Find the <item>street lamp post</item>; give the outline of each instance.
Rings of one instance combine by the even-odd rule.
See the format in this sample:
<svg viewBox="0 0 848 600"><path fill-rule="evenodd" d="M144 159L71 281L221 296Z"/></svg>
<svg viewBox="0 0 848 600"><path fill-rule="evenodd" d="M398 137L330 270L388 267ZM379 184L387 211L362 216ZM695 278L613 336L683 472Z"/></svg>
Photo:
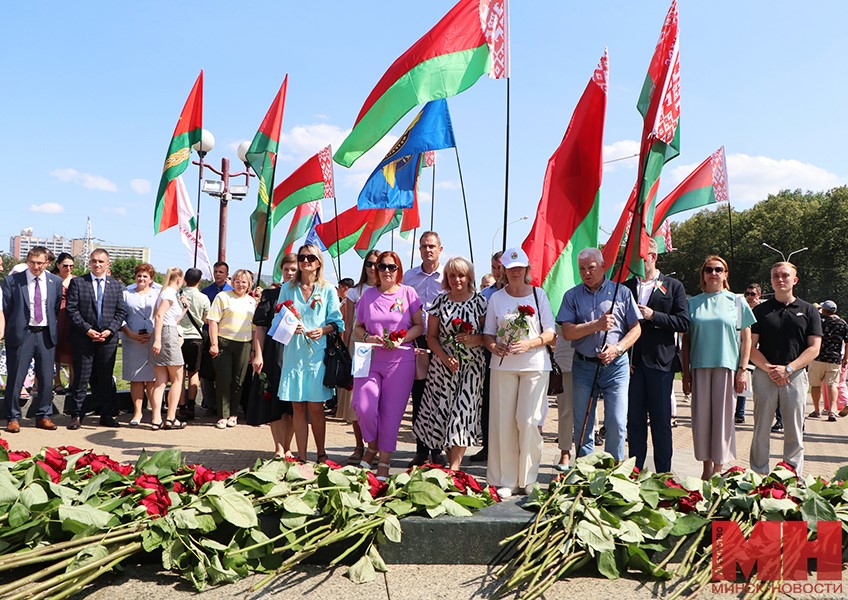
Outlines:
<svg viewBox="0 0 848 600"><path fill-rule="evenodd" d="M203 139L193 146L201 160L193 162L200 168L201 191L219 199L218 261L226 261L226 246L228 202L232 200L241 200L247 195L249 187L249 178L255 176L251 172L246 160L246 153L250 145L249 141L242 142L237 149L238 158L245 164L245 170L234 173L230 173L230 159L222 157L220 170L206 164L203 160L208 152L214 147L214 138L210 132L203 130ZM230 185L230 178L245 176L245 185ZM204 168L208 169L220 177L220 179L203 179ZM198 197L198 209L197 224L199 229L200 215L200 202Z"/></svg>
<svg viewBox="0 0 848 600"><path fill-rule="evenodd" d="M500 225L495 231L493 236L490 256L494 254L495 240L497 237L498 232L502 229L504 229L504 225ZM513 224L529 219L529 216L525 215L517 219L506 224L506 227ZM503 248L504 251L507 248Z"/></svg>
<svg viewBox="0 0 848 600"><path fill-rule="evenodd" d="M790 252L788 256L784 255L782 251L762 241L762 245L779 254L784 262L789 262L791 258L794 254L799 253L805 251L809 249L808 247L804 247Z"/></svg>

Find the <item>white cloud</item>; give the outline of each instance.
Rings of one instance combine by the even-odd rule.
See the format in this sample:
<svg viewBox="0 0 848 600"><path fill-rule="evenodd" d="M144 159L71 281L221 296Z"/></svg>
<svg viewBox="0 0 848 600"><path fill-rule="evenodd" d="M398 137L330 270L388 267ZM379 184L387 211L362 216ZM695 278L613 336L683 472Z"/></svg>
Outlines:
<svg viewBox="0 0 848 600"><path fill-rule="evenodd" d="M769 194L773 194L785 189L793 189L824 191L846 183L846 178L835 174L815 165L794 159L777 159L765 156L752 156L740 153L727 155L727 160L730 200L736 206L742 205L749 207L758 201L766 199ZM687 176L699 163L679 166L670 170L670 183L675 186Z"/></svg>
<svg viewBox="0 0 848 600"><path fill-rule="evenodd" d="M106 206L102 208L103 213L114 214L121 216L126 216L128 213L128 209L125 207L114 207Z"/></svg>
<svg viewBox="0 0 848 600"><path fill-rule="evenodd" d="M460 183L457 181L440 181L436 183L436 189L457 190L461 189Z"/></svg>
<svg viewBox="0 0 848 600"><path fill-rule="evenodd" d="M51 171L50 175L64 182L76 183L90 189L111 192L117 192L118 188L116 184L102 176L81 172L73 168L62 168Z"/></svg>
<svg viewBox="0 0 848 600"><path fill-rule="evenodd" d="M130 186L134 192L141 195L148 194L151 190L151 184L148 180L144 179L131 179L130 182Z"/></svg>
<svg viewBox="0 0 848 600"><path fill-rule="evenodd" d="M637 157L640 149L639 142L634 140L620 140L604 146L603 150L604 172L610 172L619 167L635 168L638 163Z"/></svg>
<svg viewBox="0 0 848 600"><path fill-rule="evenodd" d="M36 205L30 205L29 210L31 212L47 214L59 214L65 212L64 206L60 204L56 203L48 203L50 202Z"/></svg>

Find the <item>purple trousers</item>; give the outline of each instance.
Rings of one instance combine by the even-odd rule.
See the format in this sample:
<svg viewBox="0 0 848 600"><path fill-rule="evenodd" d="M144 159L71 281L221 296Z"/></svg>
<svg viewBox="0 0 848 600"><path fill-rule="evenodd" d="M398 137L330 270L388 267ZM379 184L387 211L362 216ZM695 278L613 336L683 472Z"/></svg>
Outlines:
<svg viewBox="0 0 848 600"><path fill-rule="evenodd" d="M354 379L354 384L352 405L358 416L358 422L362 432L363 440L367 443L376 442L378 449L382 452L392 452L396 451L399 428L411 393L415 372L415 355L413 351L405 349L389 350L374 347L370 370L367 377Z"/></svg>

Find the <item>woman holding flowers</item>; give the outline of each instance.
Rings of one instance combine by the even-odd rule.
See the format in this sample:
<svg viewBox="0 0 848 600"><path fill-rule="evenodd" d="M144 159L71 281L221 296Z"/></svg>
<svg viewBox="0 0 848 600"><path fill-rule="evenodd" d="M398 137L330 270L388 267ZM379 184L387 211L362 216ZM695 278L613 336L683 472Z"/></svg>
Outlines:
<svg viewBox="0 0 848 600"><path fill-rule="evenodd" d="M463 257L454 257L445 264L442 286L446 293L437 296L429 310L427 336L428 345L436 360L431 361L419 415L413 429L415 436L430 448L447 448L450 468L458 471L467 446L480 444L482 440L481 419L482 390L485 371L482 330L486 311L486 301L475 289L475 279L473 265Z"/></svg>
<svg viewBox="0 0 848 600"><path fill-rule="evenodd" d="M369 445L359 466L368 470L374 458L379 454L377 477L384 481L389 475L391 453L396 450L399 426L409 399L415 373L415 351L412 343L423 331L422 305L414 288L399 283L402 279L401 259L396 253L389 251L379 255L377 262L379 287L366 288L356 306L356 324L353 335L353 341L372 344L370 370L368 376L354 379L353 403L364 440Z"/></svg>
<svg viewBox="0 0 848 600"><path fill-rule="evenodd" d="M681 361L684 393L692 393L692 424L695 458L703 463L702 479L707 480L714 474L721 473L723 464L730 462L736 458L734 411L736 394L744 392L747 382L746 373L751 347L750 327L756 320L746 301L729 291L727 262L719 256L708 256L700 271L700 287L705 292L689 300L690 329L683 337Z"/></svg>
<svg viewBox="0 0 848 600"><path fill-rule="evenodd" d="M308 435L308 413L317 450L317 462L326 463L324 402L332 396L333 390L322 385L325 372L324 355L327 334L333 331L343 331L344 325L339 306L339 299L335 287L324 279L322 251L314 244L305 244L298 249L298 270L292 281L281 288L279 300L282 305L279 310L291 310L300 320L292 340L287 344L283 357L278 396L280 400L293 402L293 425L298 454L301 459L307 459Z"/></svg>
<svg viewBox="0 0 848 600"><path fill-rule="evenodd" d="M487 477L489 483L497 488L502 498L510 497L514 493L529 493L537 478L542 455L543 441L539 428L545 419L548 373L551 369L550 357L544 346L551 343L555 336L555 325L549 301L543 289L530 286L531 277L527 255L519 248L506 250L500 259L505 269L507 283L504 288L494 293L489 300L483 333L484 344L492 353L491 363L490 416L488 438L489 447Z"/></svg>
<svg viewBox="0 0 848 600"><path fill-rule="evenodd" d="M218 420L215 426L218 430L236 426L242 385L245 377L250 351L252 335L252 320L256 306L256 300L248 292L253 282L253 275L248 270L240 269L234 273L232 280L233 289L219 293L215 298L207 314L210 342L209 354L213 357L216 376L215 385Z"/></svg>

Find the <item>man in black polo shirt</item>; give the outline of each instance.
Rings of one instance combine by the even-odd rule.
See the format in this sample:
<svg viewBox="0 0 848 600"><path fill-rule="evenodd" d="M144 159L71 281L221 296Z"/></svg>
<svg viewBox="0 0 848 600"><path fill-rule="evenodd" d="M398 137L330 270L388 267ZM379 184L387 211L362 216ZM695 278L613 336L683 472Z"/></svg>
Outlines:
<svg viewBox="0 0 848 600"><path fill-rule="evenodd" d="M750 456L750 467L757 472L766 475L769 471L770 433L771 419L778 405L782 413L784 428L784 445L783 460L793 466L800 475L803 465L803 426L808 384L806 367L819 355L822 332L821 318L817 310L809 303L795 297L793 289L798 280L796 267L788 262L778 262L771 268L771 284L774 291L774 297L756 306L753 311L757 321L752 327L752 340L751 361L759 368L752 374L755 401L753 437Z"/></svg>

